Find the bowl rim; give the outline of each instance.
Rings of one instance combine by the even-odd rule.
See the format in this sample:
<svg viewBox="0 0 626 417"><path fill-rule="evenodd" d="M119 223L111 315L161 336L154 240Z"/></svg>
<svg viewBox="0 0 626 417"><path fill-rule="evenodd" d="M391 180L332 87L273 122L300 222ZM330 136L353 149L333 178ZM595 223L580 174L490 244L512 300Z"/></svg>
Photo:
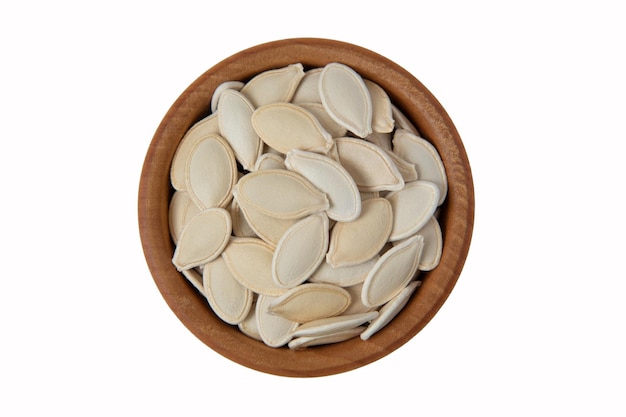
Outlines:
<svg viewBox="0 0 626 417"><path fill-rule="evenodd" d="M260 372L289 377L319 377L350 371L378 360L399 348L421 331L440 309L452 291L460 275L469 251L474 225L474 185L469 161L461 138L448 114L431 92L409 72L384 56L363 47L338 40L319 38L290 38L263 43L238 52L211 67L190 84L172 105L157 128L146 154L139 182L138 205L138 224L143 252L153 279L166 303L182 323L199 339L216 352L236 363ZM416 125L422 136L430 141L440 153L448 178L448 196L442 207L439 219L444 236L443 252L439 266L430 272L422 272L423 284L398 316L382 330L366 341L356 338L340 343L293 351L287 348L271 348L243 334L234 326L228 325L215 316L203 297L175 268L171 262L173 247L168 227L169 199L173 191L169 181L169 168L176 147L189 127L210 113L210 99L213 91L222 81L235 80L245 81L262 71L300 62L306 69L322 66L330 62L341 62L351 67L365 78L374 80L388 93L393 103Z"/></svg>

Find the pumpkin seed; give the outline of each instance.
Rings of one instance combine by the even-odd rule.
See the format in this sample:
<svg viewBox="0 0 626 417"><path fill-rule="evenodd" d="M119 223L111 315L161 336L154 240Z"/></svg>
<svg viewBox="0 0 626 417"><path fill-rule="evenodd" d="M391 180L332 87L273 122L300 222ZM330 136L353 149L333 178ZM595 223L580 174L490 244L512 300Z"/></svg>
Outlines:
<svg viewBox="0 0 626 417"><path fill-rule="evenodd" d="M198 142L188 155L185 174L185 185L190 197L199 208L204 209L214 207L225 207L232 198L232 189L237 180L237 167L234 154L229 145L224 139L217 135L209 135Z"/></svg>
<svg viewBox="0 0 626 417"><path fill-rule="evenodd" d="M406 286L399 294L380 308L378 316L371 321L367 327L361 334L360 336L362 340L368 340L373 335L379 331L395 318L399 312L403 309L408 302L411 296L422 283L419 281L413 281Z"/></svg>
<svg viewBox="0 0 626 417"><path fill-rule="evenodd" d="M236 325L243 321L247 316L252 306L253 294L250 290L239 283L232 274L226 264L223 257L219 257L205 265L203 272L203 283L204 293L210 306L219 318L229 324Z"/></svg>
<svg viewBox="0 0 626 417"><path fill-rule="evenodd" d="M420 180L429 181L437 185L440 191L438 205L441 205L447 196L447 190L448 186L445 168L442 160L436 148L428 141L404 129L398 129L394 134L393 140L394 152L403 159L411 163L415 164Z"/></svg>
<svg viewBox="0 0 626 417"><path fill-rule="evenodd" d="M297 222L284 233L277 245L272 260L272 275L275 285L284 288L291 288L304 282L318 267L323 260L328 248L328 218L325 213L313 214Z"/></svg>
<svg viewBox="0 0 626 417"><path fill-rule="evenodd" d="M267 346L274 347L280 347L288 343L292 338L291 334L297 329L299 323L295 322L283 317L271 314L268 309L269 305L275 301L276 297L265 295L259 295L257 299L255 313L257 321L257 329L262 340Z"/></svg>
<svg viewBox="0 0 626 417"><path fill-rule="evenodd" d="M258 294L276 296L286 292L283 288L277 287L272 278L272 271L271 267L273 254L273 248L262 240L257 238L242 238L232 237L229 243L225 248L222 255L229 269L234 277L238 281L245 287Z"/></svg>
<svg viewBox="0 0 626 417"><path fill-rule="evenodd" d="M272 169L286 169L284 161L284 157L278 154L270 152L261 154L256 162L255 166L253 171L258 171Z"/></svg>
<svg viewBox="0 0 626 417"><path fill-rule="evenodd" d="M185 190L185 174L188 155L195 147L197 142L210 135L216 134L220 135L219 124L217 114L211 114L193 125L185 134L181 140L174 154L170 170L170 180L172 185L175 190Z"/></svg>
<svg viewBox="0 0 626 417"><path fill-rule="evenodd" d="M347 315L343 315L320 319L312 321L302 324L292 333L292 337L313 336L320 336L354 328L373 320L379 315L378 311L372 311L363 313Z"/></svg>
<svg viewBox="0 0 626 417"><path fill-rule="evenodd" d="M256 133L264 143L284 154L293 149L298 149L324 152L332 146L332 136L324 128L316 117L309 111L295 104L279 102L265 105L257 108L251 116L251 123Z"/></svg>
<svg viewBox="0 0 626 417"><path fill-rule="evenodd" d="M347 309L341 315L347 315L363 313L373 311L376 307L366 306L362 303L361 298L363 283L360 283L355 285L343 288L351 295L351 302Z"/></svg>
<svg viewBox="0 0 626 417"><path fill-rule="evenodd" d="M321 99L319 93L319 78L323 68L313 68L313 69L306 71L304 76L301 80L291 100L294 103L321 103Z"/></svg>
<svg viewBox="0 0 626 417"><path fill-rule="evenodd" d="M417 170L414 164L406 161L393 152L389 150L384 150L391 158L401 175L405 183L417 180L418 178Z"/></svg>
<svg viewBox="0 0 626 417"><path fill-rule="evenodd" d="M192 217L202 211L195 204L186 191L175 191L170 201L168 216L170 234L174 243L177 244L180 233L184 227Z"/></svg>
<svg viewBox="0 0 626 417"><path fill-rule="evenodd" d="M328 63L321 72L319 82L319 92L321 101L328 113L335 121L360 138L364 138L372 132L372 103L369 91L362 77L351 68L341 63Z"/></svg>
<svg viewBox="0 0 626 417"><path fill-rule="evenodd" d="M360 326L352 329L344 330L329 334L318 336L301 337L293 339L288 343L288 347L293 350L303 349L307 347L343 342L357 336L365 330L365 326Z"/></svg>
<svg viewBox="0 0 626 417"><path fill-rule="evenodd" d="M211 101L211 110L213 114L217 111L217 107L221 93L227 89L231 89L239 92L244 85L244 83L240 81L226 81L217 86L212 96Z"/></svg>
<svg viewBox="0 0 626 417"><path fill-rule="evenodd" d="M385 90L376 83L368 79L364 79L364 82L369 92L372 104L372 121L371 123L373 132L388 133L392 132L394 129L394 122L391 105L391 101Z"/></svg>
<svg viewBox="0 0 626 417"><path fill-rule="evenodd" d="M387 241L393 225L392 212L392 207L389 201L384 198L374 198L362 202L361 215L355 221L337 223L331 233L327 261L332 266L336 268L361 264L373 258L383 247Z"/></svg>
<svg viewBox="0 0 626 417"><path fill-rule="evenodd" d="M329 202L329 207L326 211L328 217L336 221L349 222L358 218L361 212L361 203L359 191L356 184L350 175L339 163L328 157L317 153L294 149L288 152L285 159L285 164L288 169L301 175L309 181L318 189L326 194Z"/></svg>
<svg viewBox="0 0 626 417"><path fill-rule="evenodd" d="M222 135L228 142L233 150L236 158L246 170L252 170L255 164L256 160L262 152L263 146L262 142L256 133L252 126L251 117L255 109L246 97L236 90L228 89L223 92L220 97L218 114L219 128Z"/></svg>
<svg viewBox="0 0 626 417"><path fill-rule="evenodd" d="M419 180L407 184L402 190L390 193L385 197L391 204L393 212L393 226L388 239L393 242L410 236L418 232L429 220L433 215L437 207L439 199L439 188L434 184L428 181Z"/></svg>
<svg viewBox="0 0 626 417"><path fill-rule="evenodd" d="M332 284L342 287L347 287L355 285L364 281L367 275L377 261L380 256L376 255L373 258L365 262L359 264L347 266L333 267L329 262L322 262L309 279L310 282L318 282Z"/></svg>
<svg viewBox="0 0 626 417"><path fill-rule="evenodd" d="M301 80L305 75L302 64L292 64L282 68L265 71L255 76L240 89L241 93L246 96L255 108L261 107L266 104L278 102L287 102L291 100Z"/></svg>
<svg viewBox="0 0 626 417"><path fill-rule="evenodd" d="M220 255L228 242L232 229L232 223L229 213L225 209L219 208L212 208L203 211L191 218L185 227L181 231L172 261L179 271L192 268L209 262Z"/></svg>
<svg viewBox="0 0 626 417"><path fill-rule="evenodd" d="M396 191L404 188L404 181L401 174L392 159L384 150L369 142L358 138L343 137L335 139L336 144L340 161L342 165L352 177L357 185L360 191Z"/></svg>
<svg viewBox="0 0 626 417"><path fill-rule="evenodd" d="M387 133L373 132L365 138L368 141L385 150L390 151L392 150L392 133Z"/></svg>
<svg viewBox="0 0 626 417"><path fill-rule="evenodd" d="M268 311L273 314L283 317L295 322L302 323L323 318L335 316L340 314L350 305L350 294L344 289L335 285L320 283L305 283L292 288L283 294L275 298L272 302L268 304Z"/></svg>
<svg viewBox="0 0 626 417"><path fill-rule="evenodd" d="M298 219L320 211L327 210L330 206L327 196L299 174L286 170L263 170L249 173L241 178L234 188L239 202L244 209L249 205L264 214L283 219Z"/></svg>
<svg viewBox="0 0 626 417"><path fill-rule="evenodd" d="M370 272L363 284L361 299L363 305L372 307L381 306L399 294L410 281L415 278L424 241L422 236L417 235L412 237L388 250L379 260Z"/></svg>

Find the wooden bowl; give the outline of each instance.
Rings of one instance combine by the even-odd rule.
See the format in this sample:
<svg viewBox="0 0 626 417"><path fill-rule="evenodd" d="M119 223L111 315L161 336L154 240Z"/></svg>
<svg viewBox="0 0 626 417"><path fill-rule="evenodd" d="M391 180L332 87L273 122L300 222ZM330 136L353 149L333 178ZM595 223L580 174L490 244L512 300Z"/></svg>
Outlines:
<svg viewBox="0 0 626 417"><path fill-rule="evenodd" d="M156 131L146 155L140 180L138 203L138 215L140 235L146 260L154 280L166 302L183 324L206 345L232 361L261 372L290 377L312 377L336 374L364 366L389 354L415 336L432 318L443 304L457 282L469 250L474 218L474 195L472 175L464 146L450 118L437 100L415 77L390 60L362 47L327 39L301 38L275 41L246 49L222 61L204 73L186 89L169 110ZM387 91L392 101L417 127L423 136L434 144L441 156L447 172L449 187L447 199L440 209L440 222L444 238L443 252L439 266L430 272L420 274L423 283L399 315L381 331L366 341L356 338L344 342L294 351L287 348L272 348L241 333L236 327L224 323L213 313L205 299L198 292L174 267L171 261L174 248L168 228L168 207L172 191L169 176L171 161L179 142L190 126L210 113L210 99L215 88L225 80L246 80L263 71L301 62L306 69L323 66L330 62L341 62L351 67L365 78L373 80Z"/></svg>

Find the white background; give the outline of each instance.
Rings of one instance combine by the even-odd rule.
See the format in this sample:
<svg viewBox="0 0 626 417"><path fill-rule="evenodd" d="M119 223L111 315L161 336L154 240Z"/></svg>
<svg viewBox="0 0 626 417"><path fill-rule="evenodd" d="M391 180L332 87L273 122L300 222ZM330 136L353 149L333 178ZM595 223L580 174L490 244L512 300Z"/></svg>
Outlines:
<svg viewBox="0 0 626 417"><path fill-rule="evenodd" d="M624 150L626 105L624 12L617 1L431 2L370 1L152 2L60 2L4 2L0 8L1 217L0 337L0 415L221 415L229 411L238 415L395 415L456 416L571 415L620 416L626 415L625 294ZM242 367L213 352L188 332L167 306L153 282L142 253L137 226L137 193L143 158L159 122L180 93L208 68L234 53L263 42L292 37L323 37L354 43L386 56L414 74L444 105L464 140L474 175L476 204L474 236L464 271L446 304L421 333L390 355L363 368L330 377L302 379L276 377Z"/></svg>

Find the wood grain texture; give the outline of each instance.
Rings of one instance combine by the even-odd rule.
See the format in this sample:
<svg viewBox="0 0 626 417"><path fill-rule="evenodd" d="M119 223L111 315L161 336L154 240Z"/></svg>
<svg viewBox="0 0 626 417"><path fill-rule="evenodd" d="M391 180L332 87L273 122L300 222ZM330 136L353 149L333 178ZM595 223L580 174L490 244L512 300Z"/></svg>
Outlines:
<svg viewBox="0 0 626 417"><path fill-rule="evenodd" d="M401 67L376 53L358 46L328 39L299 38L282 40L259 45L240 52L220 62L203 74L185 90L169 110L156 131L146 155L140 180L138 199L138 217L141 240L146 260L155 282L168 305L185 326L206 345L232 361L261 372L289 377L315 377L341 373L366 365L391 353L416 335L434 316L446 300L459 278L469 250L474 220L474 188L470 166L461 138L446 112L434 96L413 76ZM315 347L300 351L271 348L242 334L237 328L224 323L212 312L206 301L176 270L171 261L174 248L168 229L168 206L172 191L169 178L171 160L180 140L191 125L210 113L210 99L215 88L225 80L245 81L260 72L299 62L307 68L320 67L330 62L341 62L351 67L364 77L374 81L387 91L394 103L417 127L423 136L434 144L440 154L447 172L449 187L447 199L441 209L440 221L444 238L443 254L439 266L430 272L420 274L424 282L400 314L386 327L366 341L357 338L337 344Z"/></svg>

